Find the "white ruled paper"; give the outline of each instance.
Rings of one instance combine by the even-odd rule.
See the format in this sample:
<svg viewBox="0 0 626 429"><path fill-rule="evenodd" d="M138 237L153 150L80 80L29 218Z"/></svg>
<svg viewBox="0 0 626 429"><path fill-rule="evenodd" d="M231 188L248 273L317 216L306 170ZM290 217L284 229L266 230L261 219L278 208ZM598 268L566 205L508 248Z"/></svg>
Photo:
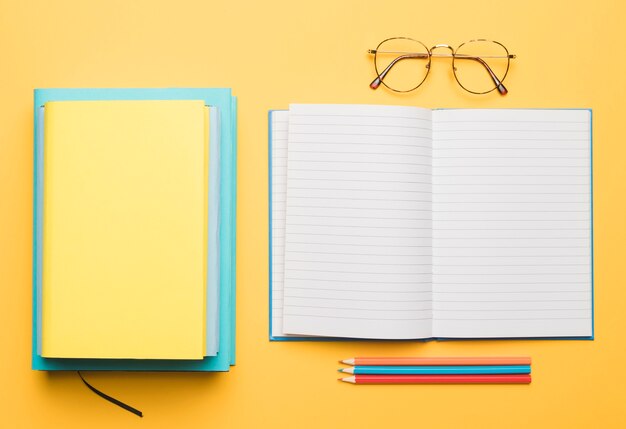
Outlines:
<svg viewBox="0 0 626 429"><path fill-rule="evenodd" d="M443 337L511 337L588 336L592 334L591 187L590 111L584 110L498 110L461 109L433 111L433 302L434 312L433 335Z"/></svg>
<svg viewBox="0 0 626 429"><path fill-rule="evenodd" d="M369 338L415 338L431 336L432 312L431 267L431 110L406 107L322 105L292 105L289 110L284 289L282 328L284 333L326 336Z"/></svg>
<svg viewBox="0 0 626 429"><path fill-rule="evenodd" d="M272 242L271 251L271 269L272 309L271 315L272 321L271 334L275 337L285 336L282 329L284 266L284 252L286 209L287 169L288 125L289 111L272 111L271 116L271 190L271 238Z"/></svg>

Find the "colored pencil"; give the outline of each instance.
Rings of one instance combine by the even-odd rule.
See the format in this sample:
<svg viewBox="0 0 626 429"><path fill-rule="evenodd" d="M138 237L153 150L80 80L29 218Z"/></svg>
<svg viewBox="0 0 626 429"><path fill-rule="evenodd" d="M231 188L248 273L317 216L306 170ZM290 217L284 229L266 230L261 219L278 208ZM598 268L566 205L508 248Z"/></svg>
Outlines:
<svg viewBox="0 0 626 429"><path fill-rule="evenodd" d="M447 366L356 366L340 369L340 372L352 374L529 374L531 370L530 365L510 365L488 366L473 365L467 366L455 366L449 365Z"/></svg>
<svg viewBox="0 0 626 429"><path fill-rule="evenodd" d="M530 374L510 374L508 375L356 375L349 377L338 379L341 381L354 384L528 384L532 381Z"/></svg>
<svg viewBox="0 0 626 429"><path fill-rule="evenodd" d="M452 365L456 366L463 365L531 365L531 357L357 357L339 361L347 365L368 366L421 366L425 365L434 366Z"/></svg>

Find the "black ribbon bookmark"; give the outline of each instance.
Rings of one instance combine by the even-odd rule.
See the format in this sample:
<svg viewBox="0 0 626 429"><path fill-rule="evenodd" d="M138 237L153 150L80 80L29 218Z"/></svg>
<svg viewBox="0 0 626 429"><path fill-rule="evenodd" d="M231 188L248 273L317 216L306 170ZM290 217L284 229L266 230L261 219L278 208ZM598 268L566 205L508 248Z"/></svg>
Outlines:
<svg viewBox="0 0 626 429"><path fill-rule="evenodd" d="M80 371L77 371L78 375L86 386L92 391L99 396L108 401L136 415L143 418L143 414L141 411L134 408L114 398L109 396L90 385L83 377Z"/></svg>

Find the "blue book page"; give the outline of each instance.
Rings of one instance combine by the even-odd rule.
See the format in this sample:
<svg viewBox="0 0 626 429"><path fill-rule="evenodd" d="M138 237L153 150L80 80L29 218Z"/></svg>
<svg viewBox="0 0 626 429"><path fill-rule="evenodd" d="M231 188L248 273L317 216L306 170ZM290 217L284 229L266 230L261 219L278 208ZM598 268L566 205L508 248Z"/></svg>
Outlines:
<svg viewBox="0 0 626 429"><path fill-rule="evenodd" d="M220 311L219 305L220 297L219 289L220 273L219 243L220 187L220 140L219 109L215 107L209 107L210 125L209 150L210 154L209 167L209 199L208 232L207 309L206 308L207 328L206 356L216 356L219 349L219 333Z"/></svg>

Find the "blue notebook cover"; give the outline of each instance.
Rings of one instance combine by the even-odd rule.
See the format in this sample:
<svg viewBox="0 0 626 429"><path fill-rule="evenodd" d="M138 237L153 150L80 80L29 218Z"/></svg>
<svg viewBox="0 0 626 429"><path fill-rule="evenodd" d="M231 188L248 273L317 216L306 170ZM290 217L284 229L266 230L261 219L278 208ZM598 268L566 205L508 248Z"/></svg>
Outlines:
<svg viewBox="0 0 626 429"><path fill-rule="evenodd" d="M591 262L591 336L547 337L500 337L478 338L458 338L438 337L418 339L394 340L387 340L383 339L377 340L354 338L346 338L310 336L274 336L272 333L273 316L272 318L273 304L272 288L273 276L273 264L272 251L273 247L272 238L272 175L273 171L272 160L272 114L276 111L285 111L283 110L270 110L268 113L268 207L269 229L269 320L269 337L270 341L429 341L436 340L440 341L455 340L487 340L510 339L567 340L593 340L595 335L594 269L593 221L593 114L592 109L572 109L575 110L588 110L590 115L590 126L589 137L590 145L589 149L590 153L590 193L591 199L590 204Z"/></svg>
<svg viewBox="0 0 626 429"><path fill-rule="evenodd" d="M32 368L39 370L113 370L136 371L227 371L235 362L234 335L235 297L236 173L236 100L232 95L230 89L210 89L173 88L169 89L35 89L34 111L35 129L34 186L33 283L33 323L32 346ZM220 112L219 126L221 138L220 145L220 220L220 304L219 350L216 356L207 357L202 360L185 360L179 361L155 360L64 359L42 358L38 353L37 327L39 323L40 305L39 294L41 282L41 256L42 184L43 148L39 134L39 108L49 101L68 101L70 100L202 100L208 105L218 107Z"/></svg>

